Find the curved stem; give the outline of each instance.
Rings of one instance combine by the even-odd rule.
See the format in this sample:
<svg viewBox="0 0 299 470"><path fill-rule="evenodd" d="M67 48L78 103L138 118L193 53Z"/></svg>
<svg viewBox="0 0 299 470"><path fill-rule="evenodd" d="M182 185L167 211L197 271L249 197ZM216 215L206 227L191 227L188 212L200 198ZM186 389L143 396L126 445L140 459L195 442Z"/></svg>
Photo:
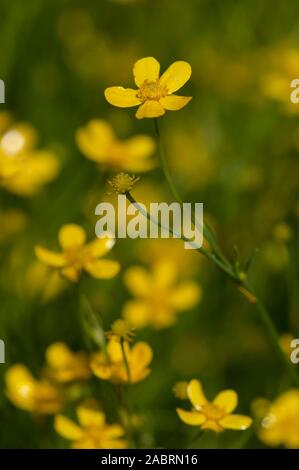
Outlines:
<svg viewBox="0 0 299 470"><path fill-rule="evenodd" d="M154 118L154 124L155 132L160 160L164 175L168 185L171 193L176 201L181 205L183 204L183 200L180 195L174 183L169 170L165 154L165 150L162 142L160 130L157 118ZM222 260L222 264L229 264L226 258L223 254L214 236L212 231L209 226L205 222L203 229L204 237L208 242L211 246L216 256L221 260ZM192 216L194 220L194 224L196 227L196 221L195 216L193 211Z"/></svg>

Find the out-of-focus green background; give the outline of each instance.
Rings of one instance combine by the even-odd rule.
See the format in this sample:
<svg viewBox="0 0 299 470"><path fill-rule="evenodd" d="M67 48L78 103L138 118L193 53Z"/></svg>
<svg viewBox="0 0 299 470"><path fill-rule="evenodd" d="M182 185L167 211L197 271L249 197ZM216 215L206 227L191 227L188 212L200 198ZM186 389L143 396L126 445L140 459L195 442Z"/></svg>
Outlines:
<svg viewBox="0 0 299 470"><path fill-rule="evenodd" d="M43 365L46 346L61 340L75 350L87 348L79 326L71 285L49 300L42 299L43 279L37 289L27 271L35 259L34 245L41 243L52 248L57 247L57 232L62 224L73 222L83 225L92 239L94 232L96 203L106 198L106 176L80 153L74 141L75 131L93 117L109 120L121 138L142 132L153 136L153 124L150 119L136 120L133 109L112 108L104 99L104 88L115 85L133 86L132 66L140 57L153 56L160 60L162 70L177 59L191 63L193 74L182 94L194 96L192 102L181 111L167 114L159 121L172 173L185 201L204 202L204 215L213 227L226 254L233 259L236 244L243 260L259 249L252 268L252 281L265 302L280 333L289 333L298 338L299 326L298 253L299 181L299 105L289 104L290 81L299 77L299 7L297 1L169 0L112 1L96 0L29 0L0 1L0 77L6 84L6 103L0 107L14 114L16 121L28 121L38 130L40 146L54 150L61 164L60 175L33 198L22 198L1 190L0 257L0 336L6 343L6 364L0 366L0 447L16 448L63 447L66 443L53 431L52 417L40 419L14 407L5 396L3 373L14 363L22 362L36 375ZM176 381L200 378L210 398L225 387L237 390L240 400L240 412L251 414L251 402L260 396L272 399L291 385L269 343L254 309L217 269L194 253L178 249L186 264L186 277L197 281L203 288L203 298L195 308L180 315L177 324L160 332L147 328L137 333L137 339L145 339L154 350L151 376L132 388L132 400L143 415L142 441L144 446L186 446L194 431L179 421L175 409L179 403L170 390ZM130 297L121 275L130 264L148 264L155 255L155 242L138 240L119 240L113 249L113 258L120 261L123 271L111 281L88 280L83 286L95 310L102 313L106 329L120 316L122 305ZM141 176L139 201L146 192L171 201L162 173L158 168ZM117 415L108 384L93 378L93 389L111 421ZM20 228L11 235L8 222L4 225L4 212L16 208L23 221ZM221 437L223 446L238 447L243 436L227 431ZM263 446L253 431L244 446L257 447ZM202 445L215 446L210 435Z"/></svg>

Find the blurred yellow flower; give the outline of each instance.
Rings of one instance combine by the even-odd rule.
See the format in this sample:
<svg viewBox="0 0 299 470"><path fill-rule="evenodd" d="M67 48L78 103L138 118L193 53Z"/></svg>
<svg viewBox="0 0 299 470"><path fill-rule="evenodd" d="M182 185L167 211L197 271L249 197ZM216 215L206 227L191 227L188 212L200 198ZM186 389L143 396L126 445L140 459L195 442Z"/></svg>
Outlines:
<svg viewBox="0 0 299 470"><path fill-rule="evenodd" d="M136 328L142 328L149 325L157 329L168 327L175 323L177 317L176 312L180 312L194 307L200 299L202 294L201 287L192 281L177 282L177 278L179 273L179 266L171 261L163 259L154 263L151 271L141 266L133 266L128 269L124 276L124 281L130 291L136 298L127 302L123 309L123 316L127 320Z"/></svg>
<svg viewBox="0 0 299 470"><path fill-rule="evenodd" d="M108 168L133 172L143 172L155 167L155 162L150 158L155 150L155 142L151 137L144 135L137 135L128 139L121 140L116 137L111 126L105 120L93 119L84 127L79 129L76 133L76 139L78 147L87 158Z"/></svg>
<svg viewBox="0 0 299 470"><path fill-rule="evenodd" d="M176 397L183 400L188 398L188 394L187 392L188 386L188 382L186 381L178 381L180 382L176 382L172 390L175 396Z"/></svg>
<svg viewBox="0 0 299 470"><path fill-rule="evenodd" d="M164 115L166 110L174 111L182 108L189 103L192 97L178 96L173 93L180 89L190 78L192 71L191 67L187 62L181 61L176 61L160 76L160 64L154 57L146 57L137 61L134 65L133 71L134 77L138 90L119 86L110 87L105 90L105 96L108 102L113 105L119 107L130 107L139 105L136 115L137 119L148 118L155 118Z"/></svg>
<svg viewBox="0 0 299 470"><path fill-rule="evenodd" d="M62 409L64 398L62 391L58 386L45 379L39 380L35 379L27 368L21 364L15 364L7 370L5 376L6 394L9 399L15 406L31 413L44 415L49 414L56 414Z"/></svg>
<svg viewBox="0 0 299 470"><path fill-rule="evenodd" d="M211 430L218 433L224 431L225 429L240 430L246 430L251 426L252 420L250 417L242 415L232 414L238 403L238 397L236 392L232 390L225 390L219 393L211 403L206 398L202 389L201 383L197 380L194 379L190 381L187 390L189 399L194 408L192 411L188 411L178 408L177 412L181 420L185 423L194 426L199 426L204 430Z"/></svg>
<svg viewBox="0 0 299 470"><path fill-rule="evenodd" d="M91 371L89 365L88 355L83 352L72 352L66 344L58 342L50 345L46 351L46 357L47 365L45 369L45 374L52 379L61 383L66 383L74 381L87 380L91 375Z"/></svg>
<svg viewBox="0 0 299 470"><path fill-rule="evenodd" d="M105 352L100 352L93 355L91 362L91 369L96 376L104 380L109 380L114 383L128 383L128 373L121 344L118 339L112 337L109 341ZM149 375L150 371L148 367L152 360L153 355L151 347L146 342L137 342L130 348L127 342L124 343L124 348L130 375L130 383L136 383L145 379Z"/></svg>
<svg viewBox="0 0 299 470"><path fill-rule="evenodd" d="M57 433L66 439L72 442L71 447L79 449L109 449L126 448L127 444L124 438L124 431L123 427L117 424L110 425L106 423L106 418L104 413L95 407L84 405L82 405L77 408L77 416L79 423L79 425L63 415L56 415L54 422L54 427Z"/></svg>
<svg viewBox="0 0 299 470"><path fill-rule="evenodd" d="M261 428L258 433L259 438L267 445L272 446L276 446L283 445L288 448L299 448L299 390L295 389L291 389L280 395L280 396L271 404L267 413L262 422Z"/></svg>
<svg viewBox="0 0 299 470"><path fill-rule="evenodd" d="M59 168L58 160L52 152L47 150L39 150L35 148L37 139L35 131L31 125L26 123L12 124L7 113L0 113L0 186L13 193L23 196L32 196L41 189L43 185L53 180L57 175Z"/></svg>
<svg viewBox="0 0 299 470"><path fill-rule="evenodd" d="M62 251L59 253L48 250L39 245L35 247L35 251L36 255L40 261L49 266L59 269L62 276L73 282L78 282L83 271L98 279L108 279L113 277L119 272L120 266L117 261L102 259L98 259L111 250L114 244L114 239L110 238L98 238L86 244L86 234L83 228L75 224L67 224L62 227L59 232L59 241Z"/></svg>

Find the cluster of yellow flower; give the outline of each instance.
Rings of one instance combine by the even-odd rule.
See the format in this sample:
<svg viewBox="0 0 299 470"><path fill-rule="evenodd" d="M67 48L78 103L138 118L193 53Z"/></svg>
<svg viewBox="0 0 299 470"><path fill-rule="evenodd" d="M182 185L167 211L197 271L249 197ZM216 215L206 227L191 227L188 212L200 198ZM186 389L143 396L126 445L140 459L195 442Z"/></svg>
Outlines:
<svg viewBox="0 0 299 470"><path fill-rule="evenodd" d="M54 429L62 436L71 441L74 448L123 448L129 446L124 424L108 424L104 413L93 399L90 389L84 391L84 386L93 375L102 380L121 385L134 384L143 380L149 375L153 352L149 344L140 340L131 346L135 330L149 326L160 329L172 326L177 321L177 313L195 307L203 295L200 286L192 281L179 279L179 264L173 260L162 258L147 269L142 266L130 266L124 274L124 281L133 298L123 306L122 318L113 323L101 350L89 355L83 352L73 352L64 343L54 343L46 349L46 364L37 380L23 364L16 364L8 369L5 376L7 397L16 406L35 415L54 415ZM57 160L50 152L35 150L35 133L28 124L12 125L10 115L0 114L0 185L6 189L21 195L32 195L55 176L58 170ZM120 107L138 106L136 118L156 118L165 114L165 110L177 110L183 108L192 98L173 94L187 82L191 75L191 65L182 61L174 62L160 77L160 64L150 56L136 61L133 71L137 89L127 89L117 86L106 89L105 95L110 104ZM86 232L80 225L68 224L61 227L58 236L60 251L56 252L39 245L34 248L38 260L72 283L80 283L83 274L98 279L110 279L117 275L121 267L117 261L103 258L112 248L115 242L113 238L101 238L86 242ZM122 141L116 137L110 125L102 120L94 119L76 132L77 145L85 156L105 168L120 171L145 172L156 165L154 158L155 143L149 136L138 135ZM211 402L206 398L200 382L194 379L189 382L180 382L175 385L174 392L177 398L190 400L192 407L191 412L178 407L178 416L184 423L218 433L226 430L247 430L252 424L252 417L232 413L238 405L238 394L233 390L223 390ZM258 434L261 440L270 445L299 446L299 398L297 390L290 390L264 409ZM79 425L61 413L68 402L75 402ZM135 182L134 177L125 178L122 173L111 185L118 191Z"/></svg>
<svg viewBox="0 0 299 470"><path fill-rule="evenodd" d="M104 352L95 353L90 356L83 352L73 352L63 343L55 343L49 346L46 351L46 365L42 370L40 379L35 379L24 364L16 364L8 369L5 376L7 398L16 406L35 415L55 415L54 424L55 429L60 435L74 442L71 447L78 448L123 448L128 444L124 438L125 433L124 427L118 424L110 425L106 423L105 414L100 410L99 405L90 398L82 401L77 406L77 413L80 427L60 413L68 403L80 400L85 395L83 384L91 378L92 373L103 380L109 380L113 383L123 384L140 382L151 372L148 367L152 359L152 350L146 343L138 342L130 348L127 341L123 341L124 351L119 341L124 337L130 336L130 331L123 320L124 324L117 324L112 326L112 335Z"/></svg>

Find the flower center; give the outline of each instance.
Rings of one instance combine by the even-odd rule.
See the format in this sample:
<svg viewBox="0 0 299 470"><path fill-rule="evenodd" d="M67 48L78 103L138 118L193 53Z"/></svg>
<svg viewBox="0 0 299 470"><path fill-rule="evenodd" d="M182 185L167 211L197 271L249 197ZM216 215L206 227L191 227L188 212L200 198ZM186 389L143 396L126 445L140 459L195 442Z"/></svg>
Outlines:
<svg viewBox="0 0 299 470"><path fill-rule="evenodd" d="M211 420L217 420L221 419L224 415L224 412L217 406L211 403L207 403L203 406L203 410L202 410L206 417Z"/></svg>
<svg viewBox="0 0 299 470"><path fill-rule="evenodd" d="M137 95L137 97L143 101L150 100L157 100L157 101L161 98L166 96L167 94L167 89L160 84L159 80L152 81L146 80L145 80L141 86Z"/></svg>

